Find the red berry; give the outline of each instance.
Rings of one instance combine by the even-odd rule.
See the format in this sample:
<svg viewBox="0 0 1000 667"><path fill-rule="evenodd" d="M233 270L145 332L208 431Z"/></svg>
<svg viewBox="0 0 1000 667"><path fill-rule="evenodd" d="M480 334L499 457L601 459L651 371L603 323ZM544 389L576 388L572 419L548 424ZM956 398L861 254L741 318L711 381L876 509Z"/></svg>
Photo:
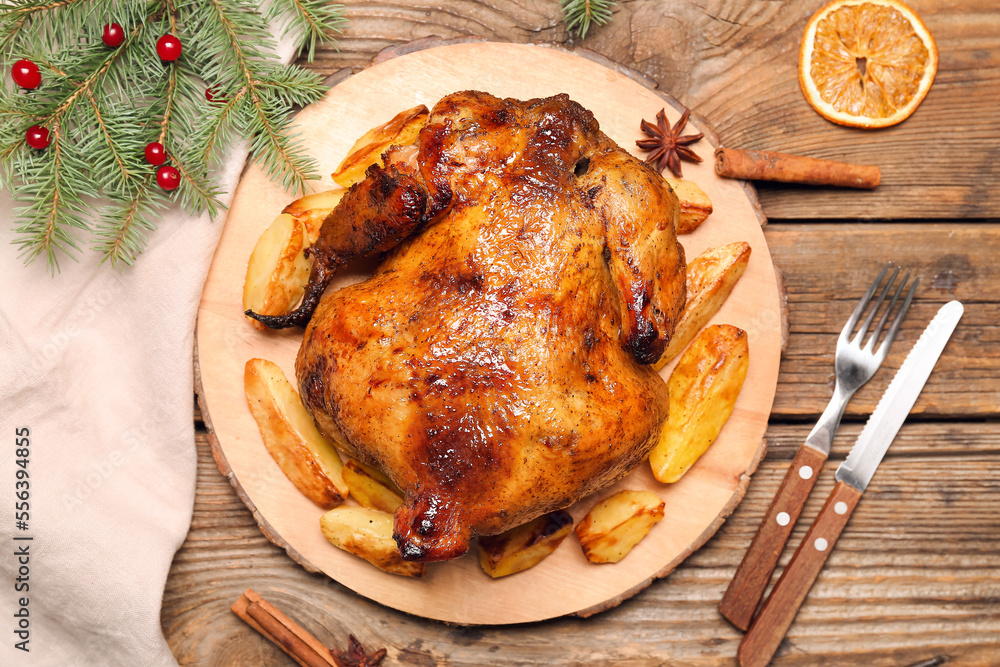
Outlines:
<svg viewBox="0 0 1000 667"><path fill-rule="evenodd" d="M182 48L180 40L172 34L165 34L158 39L156 47L157 53L162 60L167 61L175 61L180 57Z"/></svg>
<svg viewBox="0 0 1000 667"><path fill-rule="evenodd" d="M225 104L227 101L227 96L220 94L221 85L215 85L206 89L205 94L206 99L211 103Z"/></svg>
<svg viewBox="0 0 1000 667"><path fill-rule="evenodd" d="M160 142L150 142L145 148L145 158L148 163L155 166L163 165L166 160L166 155L164 147Z"/></svg>
<svg viewBox="0 0 1000 667"><path fill-rule="evenodd" d="M104 24L102 40L105 45L110 48L116 48L122 44L125 38L124 31L121 25L116 23Z"/></svg>
<svg viewBox="0 0 1000 667"><path fill-rule="evenodd" d="M37 65L33 62L27 59L21 59L14 64L12 68L12 77L15 84L25 89L35 89L41 84L41 77Z"/></svg>
<svg viewBox="0 0 1000 667"><path fill-rule="evenodd" d="M180 182L180 175L177 169L172 166L167 165L159 168L156 174L156 178L157 182L161 188L168 191L176 189Z"/></svg>
<svg viewBox="0 0 1000 667"><path fill-rule="evenodd" d="M43 149L50 145L50 134L48 129L38 125L33 125L26 132L25 139L29 146L36 149Z"/></svg>

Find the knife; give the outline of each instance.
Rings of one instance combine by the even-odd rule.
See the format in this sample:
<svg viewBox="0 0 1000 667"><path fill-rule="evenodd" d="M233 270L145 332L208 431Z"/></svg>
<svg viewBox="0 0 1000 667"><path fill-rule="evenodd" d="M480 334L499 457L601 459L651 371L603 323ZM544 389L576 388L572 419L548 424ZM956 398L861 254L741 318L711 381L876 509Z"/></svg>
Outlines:
<svg viewBox="0 0 1000 667"><path fill-rule="evenodd" d="M737 654L740 667L763 667L770 662L873 475L914 404L964 311L961 302L951 301L943 306L921 335L883 395L848 456L835 472L836 485L741 642Z"/></svg>

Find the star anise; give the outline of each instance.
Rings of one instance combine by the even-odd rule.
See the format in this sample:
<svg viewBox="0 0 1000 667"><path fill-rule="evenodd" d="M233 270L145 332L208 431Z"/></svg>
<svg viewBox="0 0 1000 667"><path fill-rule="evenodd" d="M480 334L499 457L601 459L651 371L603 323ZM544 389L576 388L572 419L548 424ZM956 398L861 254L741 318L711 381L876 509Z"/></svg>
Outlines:
<svg viewBox="0 0 1000 667"><path fill-rule="evenodd" d="M645 150L651 151L644 161L648 163L657 163L657 169L662 172L667 166L676 178L681 178L681 158L693 162L702 162L702 159L687 146L703 138L703 133L684 136L680 135L689 118L690 111L686 109L678 121L672 128L668 126L665 114L665 108L656 114L657 122L655 126L643 119L640 124L641 130L651 138L636 141L637 146Z"/></svg>
<svg viewBox="0 0 1000 667"><path fill-rule="evenodd" d="M383 648L370 654L367 653L365 648L358 640L353 634L349 636L349 645L346 652L333 649L329 649L335 663L339 667L375 667L381 664L387 653L387 649Z"/></svg>

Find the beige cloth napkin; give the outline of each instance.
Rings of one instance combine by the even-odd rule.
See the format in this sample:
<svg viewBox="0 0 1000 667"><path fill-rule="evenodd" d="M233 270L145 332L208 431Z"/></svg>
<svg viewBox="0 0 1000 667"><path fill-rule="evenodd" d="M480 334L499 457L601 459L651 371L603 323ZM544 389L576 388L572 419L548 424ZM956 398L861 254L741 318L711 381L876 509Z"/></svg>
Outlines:
<svg viewBox="0 0 1000 667"><path fill-rule="evenodd" d="M12 203L7 193L0 193L0 534L4 535L0 555L0 665L117 666L141 667L177 664L159 628L161 601L169 567L189 528L195 490L196 460L193 427L193 351L195 318L202 288L225 218L189 217L179 209L168 211L136 266L122 273L98 264L96 253L86 253L77 264L63 257L61 274L50 278L43 261L24 268L12 243ZM19 529L15 515L17 456L16 429L29 428L28 529ZM234 148L218 176L230 201L245 161L246 146ZM28 653L18 648L22 609L27 608ZM278 52L286 63L294 54L294 40L282 39Z"/></svg>

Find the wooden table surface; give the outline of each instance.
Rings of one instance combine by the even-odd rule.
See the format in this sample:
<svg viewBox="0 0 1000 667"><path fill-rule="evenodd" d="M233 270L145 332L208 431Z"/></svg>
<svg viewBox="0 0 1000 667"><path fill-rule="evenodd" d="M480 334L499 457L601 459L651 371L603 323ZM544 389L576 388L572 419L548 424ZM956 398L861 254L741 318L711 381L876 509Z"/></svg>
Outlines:
<svg viewBox="0 0 1000 667"><path fill-rule="evenodd" d="M410 616L367 601L322 575L310 575L264 538L251 515L216 468L197 408L198 478L193 523L166 582L161 619L166 638L181 665L291 665L295 663L229 612L229 605L249 586L296 618L327 644L344 647L351 632L367 646L388 648L385 665L734 665L740 634L715 609L789 463L832 393L835 336L874 274L888 259L912 268L922 279L914 304L883 370L852 399L825 469L790 543L796 546L833 484L833 474L924 324L942 303L957 298L967 305L964 318L777 654L774 665L899 666L1000 665L1000 274L1000 111L1000 11L995 0L910 0L937 40L941 60L935 84L915 114L899 126L872 133L827 123L806 104L797 82L798 46L806 20L825 0L759 1L634 0L620 3L609 26L593 29L581 45L565 34L556 0L398 0L370 2L342 0L349 23L336 49L323 50L310 66L325 74L366 66L380 50L432 35L448 38L476 35L495 41L551 42L588 48L649 77L709 122L727 147L774 150L881 166L882 186L871 192L762 184L758 188L769 249L787 284L790 331L767 435L769 449L742 503L716 535L672 574L618 607L588 619L568 618L511 627L455 627Z"/></svg>

